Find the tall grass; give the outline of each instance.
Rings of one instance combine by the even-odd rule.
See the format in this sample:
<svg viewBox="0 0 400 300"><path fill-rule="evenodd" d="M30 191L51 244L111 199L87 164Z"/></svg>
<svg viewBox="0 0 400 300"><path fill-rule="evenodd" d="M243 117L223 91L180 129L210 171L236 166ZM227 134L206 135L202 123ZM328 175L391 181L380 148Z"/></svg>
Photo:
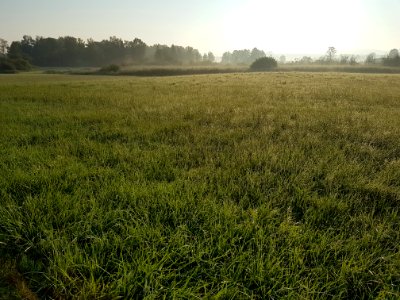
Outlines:
<svg viewBox="0 0 400 300"><path fill-rule="evenodd" d="M140 76L141 77L179 76L217 74L242 73L247 73L251 71L248 65L220 65L200 66L158 66L154 65L134 66L106 66L100 69L92 68L47 68L41 70L47 74L63 74L86 75ZM276 72L328 72L351 73L393 74L400 74L400 68L396 67L391 67L376 65L319 65L311 64L307 65L295 64L283 64L272 70Z"/></svg>
<svg viewBox="0 0 400 300"><path fill-rule="evenodd" d="M399 212L400 188L400 75L363 75L332 73L252 73L235 74L145 78L43 75L0 76L0 254L4 261L12 263L39 298L185 298L324 299L328 298L367 299L395 299L400 297L400 231Z"/></svg>

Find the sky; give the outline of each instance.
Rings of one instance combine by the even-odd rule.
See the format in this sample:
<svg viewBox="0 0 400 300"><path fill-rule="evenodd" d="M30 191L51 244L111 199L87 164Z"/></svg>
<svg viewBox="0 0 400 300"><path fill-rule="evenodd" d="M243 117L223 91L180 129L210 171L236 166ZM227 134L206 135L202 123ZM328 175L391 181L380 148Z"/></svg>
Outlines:
<svg viewBox="0 0 400 300"><path fill-rule="evenodd" d="M256 47L272 54L324 54L329 46L333 46L341 53L361 54L373 51L388 51L393 48L400 48L400 0L233 0L69 0L0 0L0 37L8 41L21 40L23 35L54 37L69 35L85 39L90 38L97 40L107 39L111 36L116 36L126 40L132 40L137 36L149 45L158 44L189 46L199 49L202 53L212 51L217 55L237 49L251 49Z"/></svg>

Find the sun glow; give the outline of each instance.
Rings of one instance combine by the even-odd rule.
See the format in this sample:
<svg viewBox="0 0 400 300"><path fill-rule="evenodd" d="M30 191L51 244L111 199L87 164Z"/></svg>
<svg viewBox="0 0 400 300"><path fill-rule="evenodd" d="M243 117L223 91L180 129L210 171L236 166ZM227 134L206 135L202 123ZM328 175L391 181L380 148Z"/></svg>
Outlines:
<svg viewBox="0 0 400 300"><path fill-rule="evenodd" d="M363 10L359 0L349 1L344 0L334 1L309 0L303 1L275 1L251 0L240 3L226 13L223 23L223 32L224 41L228 48L234 49L246 47L250 48L255 46L269 51L295 53L320 53L330 46L334 46L342 52L356 47L361 36Z"/></svg>

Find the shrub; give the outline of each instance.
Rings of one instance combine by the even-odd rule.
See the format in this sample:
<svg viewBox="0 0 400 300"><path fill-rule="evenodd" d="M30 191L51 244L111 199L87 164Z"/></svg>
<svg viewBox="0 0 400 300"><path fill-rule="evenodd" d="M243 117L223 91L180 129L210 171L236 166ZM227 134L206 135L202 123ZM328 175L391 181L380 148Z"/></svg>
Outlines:
<svg viewBox="0 0 400 300"><path fill-rule="evenodd" d="M15 59L9 59L5 57L0 57L0 73L16 73L16 71L27 71L31 70L32 67L30 63L26 60L21 58Z"/></svg>
<svg viewBox="0 0 400 300"><path fill-rule="evenodd" d="M261 57L263 58L259 58L256 60L251 64L250 69L253 71L264 71L273 69L277 67L277 61L272 57Z"/></svg>
<svg viewBox="0 0 400 300"><path fill-rule="evenodd" d="M118 65L112 64L101 68L100 71L102 73L116 73L120 71L120 67Z"/></svg>
<svg viewBox="0 0 400 300"><path fill-rule="evenodd" d="M19 59L13 59L9 60L10 63L14 65L16 70L23 71L28 71L32 69L32 65L26 60L22 58L17 58Z"/></svg>
<svg viewBox="0 0 400 300"><path fill-rule="evenodd" d="M16 73L16 68L14 64L8 60L4 59L1 59L0 62L0 73Z"/></svg>

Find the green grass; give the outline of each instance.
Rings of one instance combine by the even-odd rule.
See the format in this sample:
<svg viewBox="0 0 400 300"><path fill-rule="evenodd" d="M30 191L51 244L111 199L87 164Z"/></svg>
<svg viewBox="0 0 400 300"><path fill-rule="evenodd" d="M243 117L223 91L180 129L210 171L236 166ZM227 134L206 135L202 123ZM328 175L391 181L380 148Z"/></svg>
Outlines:
<svg viewBox="0 0 400 300"><path fill-rule="evenodd" d="M34 293L43 298L115 299L120 298L248 299L400 299L400 75L387 75L324 73L248 73L152 78L23 74L0 77L0 257L16 268Z"/></svg>

